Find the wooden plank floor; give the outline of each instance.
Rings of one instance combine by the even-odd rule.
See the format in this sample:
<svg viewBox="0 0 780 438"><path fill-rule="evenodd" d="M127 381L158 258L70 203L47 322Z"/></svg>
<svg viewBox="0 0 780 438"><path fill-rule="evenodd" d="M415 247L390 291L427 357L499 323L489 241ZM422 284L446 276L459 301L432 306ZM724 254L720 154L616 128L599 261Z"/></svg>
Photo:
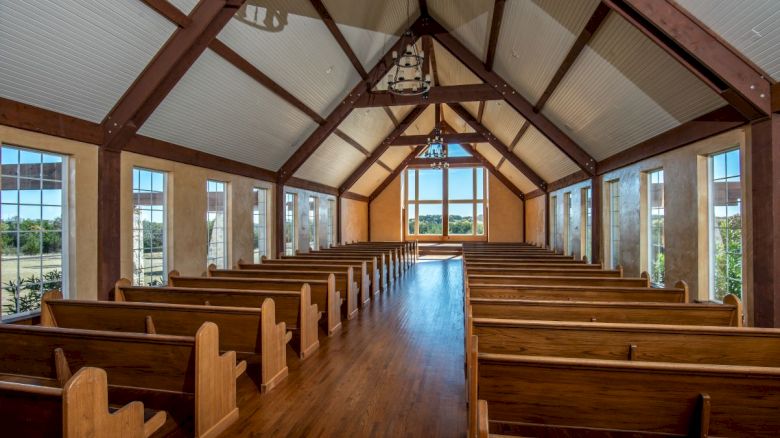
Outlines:
<svg viewBox="0 0 780 438"><path fill-rule="evenodd" d="M239 397L240 419L222 436L271 437L452 437L466 436L466 403L463 359L462 260L423 260L410 270L393 286L364 308L356 319L345 323L342 333L332 338L320 336L321 346L317 353L303 361L289 353L290 375L283 383L268 394L260 395L251 381L245 376L240 380Z"/></svg>

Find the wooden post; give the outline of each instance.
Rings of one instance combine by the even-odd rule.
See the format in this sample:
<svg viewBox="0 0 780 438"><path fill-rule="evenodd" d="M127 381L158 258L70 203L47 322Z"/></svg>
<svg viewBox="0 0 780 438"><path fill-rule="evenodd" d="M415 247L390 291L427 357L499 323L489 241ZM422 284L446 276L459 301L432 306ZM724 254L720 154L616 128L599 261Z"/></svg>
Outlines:
<svg viewBox="0 0 780 438"><path fill-rule="evenodd" d="M121 277L120 250L121 241L120 232L121 151L100 147L98 155L98 214L97 218L98 284L98 300L110 300L115 282Z"/></svg>
<svg viewBox="0 0 780 438"><path fill-rule="evenodd" d="M545 227L544 232L545 234L544 243L546 247L550 247L550 243L551 239L550 234L550 219L549 215L550 199L550 194L546 193L544 196L544 217Z"/></svg>
<svg viewBox="0 0 780 438"><path fill-rule="evenodd" d="M342 213L341 209L342 201L342 197L337 195L337 202L336 210L337 208L336 219L336 228L337 226L336 233L337 233L336 238L336 244L341 246L342 242L342 232L341 228L342 222Z"/></svg>
<svg viewBox="0 0 780 438"><path fill-rule="evenodd" d="M753 325L763 327L780 327L780 280L777 276L780 271L780 114L773 114L770 118L751 124L751 163L750 161L752 203L751 207L753 244L752 265L752 287L753 299L751 305Z"/></svg>
<svg viewBox="0 0 780 438"><path fill-rule="evenodd" d="M278 258L280 254L284 251L284 185L278 181L275 186L275 210L274 214L275 220L275 243L274 256L271 258Z"/></svg>
<svg viewBox="0 0 780 438"><path fill-rule="evenodd" d="M602 179L599 175L591 179L591 210L592 214L591 221L591 258L590 263L602 263L602 253L601 249L602 239Z"/></svg>

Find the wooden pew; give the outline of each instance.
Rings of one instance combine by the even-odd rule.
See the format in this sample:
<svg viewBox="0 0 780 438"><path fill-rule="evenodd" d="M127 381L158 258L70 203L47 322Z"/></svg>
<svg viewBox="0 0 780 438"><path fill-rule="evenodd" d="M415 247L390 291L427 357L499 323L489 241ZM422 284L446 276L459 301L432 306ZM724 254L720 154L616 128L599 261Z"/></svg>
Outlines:
<svg viewBox="0 0 780 438"><path fill-rule="evenodd" d="M504 274L506 275L488 274L472 274L468 272L468 284L476 283L483 284L539 285L556 286L554 285L569 286L573 285L582 286L604 286L627 287L650 287L649 276L644 272L640 278L623 277L619 278L591 277L561 276L531 276Z"/></svg>
<svg viewBox="0 0 780 438"><path fill-rule="evenodd" d="M219 330L219 344L222 351L235 351L238 359L245 360L252 365L259 365L257 379L261 392L268 392L289 375L286 359L286 346L292 335L286 331L285 322L276 323L274 300L265 298L260 308L247 308L153 303L64 300L60 291L50 291L43 294L41 310L41 326L136 333L161 334L183 336L193 336L206 321L216 324Z"/></svg>
<svg viewBox="0 0 780 438"><path fill-rule="evenodd" d="M343 247L338 247L333 249L316 251L305 253L298 253L299 256L311 256L328 257L332 256L353 257L377 257L383 267L380 276L384 275L381 280L389 285L393 280L401 274L398 268L395 251L389 250L365 249L343 249Z"/></svg>
<svg viewBox="0 0 780 438"><path fill-rule="evenodd" d="M578 269L575 264L570 267L539 268L513 267L504 266L498 267L486 267L470 265L467 268L469 275L475 274L498 275L527 276L549 276L594 277L600 277L619 278L623 277L623 273L622 269L609 270L584 268L586 269Z"/></svg>
<svg viewBox="0 0 780 438"><path fill-rule="evenodd" d="M274 260L264 258L260 264L249 263L239 260L236 266L237 269L256 270L275 269L284 271L288 270L295 271L303 271L334 272L347 269L352 267L353 272L353 276L359 280L359 300L362 305L366 305L369 301L371 297L371 288L378 286L373 284L372 277L367 270L367 263L364 261L354 264L340 264L336 262L325 264L321 264L310 261L308 262L294 262L285 260L273 259Z"/></svg>
<svg viewBox="0 0 780 438"><path fill-rule="evenodd" d="M737 297L729 295L724 298L724 304L660 303L614 302L556 301L470 298L468 303L472 306L474 318L521 319L559 321L620 323L682 325L713 326L725 326L740 327L742 323L742 307Z"/></svg>
<svg viewBox="0 0 780 438"><path fill-rule="evenodd" d="M358 312L358 285L354 280L352 267L347 267L343 271L329 272L268 269L244 270L217 269L216 265L212 264L208 266L207 277L222 278L270 279L284 278L305 281L319 280L327 281L331 275L334 276L336 290L344 297L342 311L347 319L352 319L356 317Z"/></svg>
<svg viewBox="0 0 780 438"><path fill-rule="evenodd" d="M389 285L385 265L384 255L378 256L354 255L356 254L344 255L334 255L311 254L307 253L305 254L299 254L295 256L283 256L279 259L264 259L262 263L275 263L275 260L282 262L307 263L311 262L321 264L325 263L332 264L334 263L343 264L341 263L354 264L366 261L369 271L376 272L372 279L372 283L377 286L373 293L377 293Z"/></svg>
<svg viewBox="0 0 780 438"><path fill-rule="evenodd" d="M149 412L152 414L147 420L142 402L131 402L111 413L108 401L108 387L106 373L101 368L83 367L65 382L60 388L55 380L49 385L24 381L6 381L0 375L0 427L4 436L11 437L39 438L60 436L64 438L98 437L143 438L149 437L165 423L167 414L163 411Z"/></svg>
<svg viewBox="0 0 780 438"><path fill-rule="evenodd" d="M780 329L770 329L660 325L520 320L473 318L471 332L479 338L480 352L486 353L615 360L630 360L652 362L690 363L768 367L780 367Z"/></svg>
<svg viewBox="0 0 780 438"><path fill-rule="evenodd" d="M474 261L466 259L464 264L468 267L487 267L498 268L503 267L524 269L525 268L561 268L584 269L602 269L602 264L591 264L578 261L557 261L553 262L545 261L524 261L514 260L492 261Z"/></svg>
<svg viewBox="0 0 780 438"><path fill-rule="evenodd" d="M340 248L344 247L351 248L371 248L394 249L399 249L400 251L401 261L404 267L409 267L415 263L414 244L411 242L359 242L340 246L336 246L331 248Z"/></svg>
<svg viewBox="0 0 780 438"><path fill-rule="evenodd" d="M180 427L187 427L194 418L194 436L199 437L215 437L238 419L238 409L236 402L236 378L245 371L246 362L236 363L235 351L220 354L218 327L212 323L205 323L194 336L157 335L0 324L0 373L31 378L55 379L66 382L73 371L86 367L103 368L107 374L110 402L114 404L125 404L139 399L148 408L167 411Z"/></svg>
<svg viewBox="0 0 780 438"><path fill-rule="evenodd" d="M742 366L662 363L494 354L479 352L476 336L472 342L470 375L469 418L473 431L479 421L478 400L485 400L490 405L490 430L503 435L540 436L729 436L775 437L780 429L780 369Z"/></svg>
<svg viewBox="0 0 780 438"><path fill-rule="evenodd" d="M169 286L174 287L205 289L229 289L271 291L299 291L306 283L310 286L312 302L325 312L326 331L330 337L341 329L341 312L342 300L335 286L335 276L329 275L328 280L314 280L304 281L293 279L277 278L264 278L260 279L192 277L181 276L177 271L172 271L169 275Z"/></svg>
<svg viewBox="0 0 780 438"><path fill-rule="evenodd" d="M293 333L298 345L298 354L303 359L310 356L319 346L317 325L322 315L317 304L312 304L310 285L304 284L299 291L266 291L223 289L191 288L132 286L130 280L122 279L115 284L115 300L138 303L164 303L188 305L208 305L212 307L228 307L260 308L267 299L273 300L275 305L276 318L286 324L286 329Z"/></svg>
<svg viewBox="0 0 780 438"><path fill-rule="evenodd" d="M553 286L472 284L468 284L468 298L493 298L543 300L609 301L685 303L689 301L689 290L687 284L679 280L674 287L657 288L651 287L621 287L599 286Z"/></svg>

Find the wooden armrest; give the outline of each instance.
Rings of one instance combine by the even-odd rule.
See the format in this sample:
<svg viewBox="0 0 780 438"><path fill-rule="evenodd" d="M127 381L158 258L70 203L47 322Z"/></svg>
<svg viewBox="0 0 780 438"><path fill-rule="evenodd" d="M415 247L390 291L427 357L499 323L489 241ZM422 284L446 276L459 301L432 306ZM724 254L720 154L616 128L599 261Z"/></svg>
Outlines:
<svg viewBox="0 0 780 438"><path fill-rule="evenodd" d="M285 337L285 344L289 342L292 338L292 333L291 331L287 331Z"/></svg>
<svg viewBox="0 0 780 438"><path fill-rule="evenodd" d="M244 373L246 370L247 365L246 361L242 361L236 364L235 371L235 377L237 377Z"/></svg>
<svg viewBox="0 0 780 438"><path fill-rule="evenodd" d="M157 411L152 417L145 421L144 426L143 432L145 438L149 437L164 425L167 419L167 413L164 411Z"/></svg>

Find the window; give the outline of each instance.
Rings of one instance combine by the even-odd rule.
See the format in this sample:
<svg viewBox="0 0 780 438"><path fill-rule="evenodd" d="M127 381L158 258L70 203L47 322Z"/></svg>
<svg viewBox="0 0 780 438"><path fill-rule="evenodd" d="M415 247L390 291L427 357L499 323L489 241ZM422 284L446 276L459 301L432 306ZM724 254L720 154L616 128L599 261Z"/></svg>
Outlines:
<svg viewBox="0 0 780 438"><path fill-rule="evenodd" d="M407 169L406 174L406 194L407 234L412 235L485 236L484 210L485 190L485 171L482 167L472 168L433 169ZM447 210L446 219L444 215L445 205Z"/></svg>
<svg viewBox="0 0 780 438"><path fill-rule="evenodd" d="M742 294L742 230L740 161L739 148L710 156L709 183L710 213L710 291L711 299L721 301L728 294L733 294L741 298Z"/></svg>
<svg viewBox="0 0 780 438"><path fill-rule="evenodd" d="M39 309L41 296L44 291L58 289L67 294L67 281L64 275L67 271L63 256L67 251L66 245L67 213L67 184L63 176L67 161L65 156L3 145L0 154L2 182L0 186L1 210L0 232L2 237L2 261L0 271L0 300L2 317L28 313Z"/></svg>
<svg viewBox="0 0 780 438"><path fill-rule="evenodd" d="M309 246L310 250L319 250L318 233L318 198L315 196L310 196L309 199L308 224L309 230Z"/></svg>
<svg viewBox="0 0 780 438"><path fill-rule="evenodd" d="M327 247L331 247L335 245L336 241L336 229L337 223L336 207L337 209L336 201L331 198L328 202L328 218L327 241Z"/></svg>
<svg viewBox="0 0 780 438"><path fill-rule="evenodd" d="M564 254L568 255L572 255L572 250L570 242L571 237L573 233L571 228L573 227L573 222L571 219L571 191L564 194L563 202L564 201L563 233L563 246Z"/></svg>
<svg viewBox="0 0 780 438"><path fill-rule="evenodd" d="M583 231L582 235L581 250L582 254L589 262L593 263L592 256L592 192L590 187L581 189L581 227Z"/></svg>
<svg viewBox="0 0 780 438"><path fill-rule="evenodd" d="M613 269L620 265L620 207L619 181L618 179L607 182L607 194L609 202L608 229L608 236L609 240L608 245L610 265Z"/></svg>
<svg viewBox="0 0 780 438"><path fill-rule="evenodd" d="M223 269L228 266L227 255L227 199L226 182L207 180L207 240L208 244L207 257L207 265L215 264L218 269Z"/></svg>
<svg viewBox="0 0 780 438"><path fill-rule="evenodd" d="M284 214L284 255L295 255L296 245L296 221L295 216L297 199L297 195L292 193L285 193Z"/></svg>
<svg viewBox="0 0 780 438"><path fill-rule="evenodd" d="M139 168L133 168L133 284L138 285L163 285L167 283L166 238L166 174L163 172Z"/></svg>
<svg viewBox="0 0 780 438"><path fill-rule="evenodd" d="M664 231L664 171L661 169L647 173L648 182L647 186L648 214L648 271L650 275L651 282L656 285L663 286L665 279Z"/></svg>
<svg viewBox="0 0 780 438"><path fill-rule="evenodd" d="M551 249L555 250L556 229L557 217L557 196L550 196L550 214L549 219L550 233L549 237L550 245Z"/></svg>
<svg viewBox="0 0 780 438"><path fill-rule="evenodd" d="M263 188L253 188L253 240L254 244L253 253L253 259L255 263L260 263L263 256L268 255L267 246L268 242L267 237L267 202L268 190Z"/></svg>

